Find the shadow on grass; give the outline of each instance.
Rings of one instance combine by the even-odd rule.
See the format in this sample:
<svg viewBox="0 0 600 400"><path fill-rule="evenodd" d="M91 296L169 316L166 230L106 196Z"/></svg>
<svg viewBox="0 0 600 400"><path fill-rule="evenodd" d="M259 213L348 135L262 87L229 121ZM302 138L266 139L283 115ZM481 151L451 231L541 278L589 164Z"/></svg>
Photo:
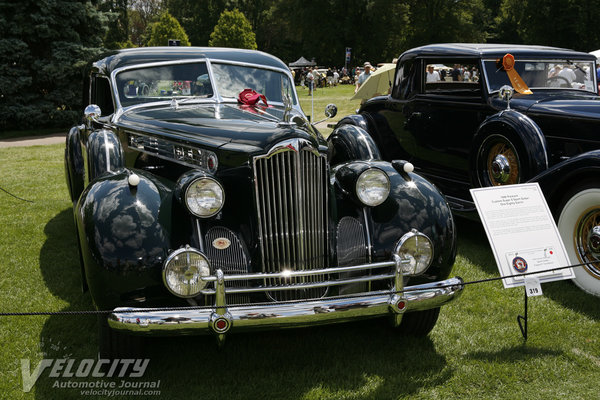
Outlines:
<svg viewBox="0 0 600 400"><path fill-rule="evenodd" d="M560 351L553 349L531 347L524 343L524 344L519 345L497 351L482 351L470 353L465 355L466 358L483 361L496 362L511 363L522 361L537 360L546 357L554 357L562 355L564 351Z"/></svg>
<svg viewBox="0 0 600 400"><path fill-rule="evenodd" d="M401 337L383 320L372 320L340 325L254 333L236 333L230 335L224 348L219 350L213 337L186 337L154 338L147 340L147 358L151 359L148 369L142 378L122 378L129 381L160 381L161 398L177 399L200 398L252 399L319 398L395 398L413 394L427 386L443 385L451 376L452 372L446 368L446 359L437 352L430 338ZM89 293L81 294L80 276L72 210L68 209L56 215L45 227L47 238L40 255L40 265L45 282L51 292L69 304L61 311L82 310L93 310ZM46 359L73 359L76 367L85 359L97 359L97 324L95 315L49 316L40 334L40 347ZM70 377L51 377L49 367L39 378L34 388L37 399L81 398L80 389L56 387L71 382L120 382L116 378Z"/></svg>
<svg viewBox="0 0 600 400"><path fill-rule="evenodd" d="M499 274L492 251L484 229L480 222L461 218L455 218L457 228L458 246L458 253L473 264L481 267L482 271L489 274Z"/></svg>

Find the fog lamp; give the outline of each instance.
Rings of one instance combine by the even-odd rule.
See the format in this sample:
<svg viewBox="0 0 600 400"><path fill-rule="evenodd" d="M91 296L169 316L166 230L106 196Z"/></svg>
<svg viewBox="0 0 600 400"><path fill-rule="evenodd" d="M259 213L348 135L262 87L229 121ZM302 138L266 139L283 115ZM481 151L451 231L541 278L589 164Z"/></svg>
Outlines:
<svg viewBox="0 0 600 400"><path fill-rule="evenodd" d="M385 172L377 168L369 168L360 174L356 183L356 192L357 196L362 203L368 206L376 206L382 204L387 199L390 192L390 183L389 178Z"/></svg>
<svg viewBox="0 0 600 400"><path fill-rule="evenodd" d="M163 270L163 281L170 292L177 296L186 298L195 297L206 287L207 283L200 278L210 276L210 267L207 258L199 251L188 246L172 252L166 261Z"/></svg>
<svg viewBox="0 0 600 400"><path fill-rule="evenodd" d="M417 275L422 273L431 265L433 258L433 245L431 240L424 234L414 229L402 236L394 251L396 255L400 258L402 271L404 275Z"/></svg>

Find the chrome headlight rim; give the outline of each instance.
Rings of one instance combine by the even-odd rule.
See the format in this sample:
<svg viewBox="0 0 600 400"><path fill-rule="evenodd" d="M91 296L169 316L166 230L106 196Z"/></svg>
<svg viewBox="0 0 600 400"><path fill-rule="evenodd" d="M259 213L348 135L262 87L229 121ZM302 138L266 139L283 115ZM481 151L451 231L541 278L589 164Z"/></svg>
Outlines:
<svg viewBox="0 0 600 400"><path fill-rule="evenodd" d="M197 297L208 284L208 282L199 285L198 289L195 292L186 294L181 293L172 288L169 282L168 276L169 268L177 257L185 253L191 253L203 258L206 263L206 270L201 275L201 277L208 276L210 275L211 266L208 257L204 253L190 246L186 246L174 251L168 256L163 265L162 272L163 283L170 293L181 298L192 298Z"/></svg>
<svg viewBox="0 0 600 400"><path fill-rule="evenodd" d="M222 209L225 203L225 192L223 187L218 180L210 176L202 176L192 180L187 186L184 193L183 201L188 211L193 215L200 218L210 218L218 214ZM203 214L194 210L192 206L189 201L190 190L201 181L207 181L213 184L216 184L220 191L220 196L221 200L218 208L208 213Z"/></svg>
<svg viewBox="0 0 600 400"><path fill-rule="evenodd" d="M434 249L433 241L425 234L415 229L413 229L401 237L394 249L394 255L400 259L400 267L402 270L403 275L415 276L423 274L431 265L433 261ZM404 251L409 244L410 239L417 240L417 246L421 245L418 243L419 239L425 246L422 246L421 249L429 248L428 261L424 266L419 267L419 262L423 255L418 250L415 254L411 254L407 251ZM416 259L415 255L419 256L414 266L411 265L411 261ZM403 257L404 252L410 254L412 258Z"/></svg>
<svg viewBox="0 0 600 400"><path fill-rule="evenodd" d="M369 167L360 173L356 181L355 188L355 193L359 201L363 204L370 207L375 207L384 203L389 197L391 189L391 183L388 175L382 169L375 167ZM385 195L380 196L380 199L373 201L361 195L365 193L361 188L364 180L366 180L369 174L375 174L379 178L384 178L385 182Z"/></svg>

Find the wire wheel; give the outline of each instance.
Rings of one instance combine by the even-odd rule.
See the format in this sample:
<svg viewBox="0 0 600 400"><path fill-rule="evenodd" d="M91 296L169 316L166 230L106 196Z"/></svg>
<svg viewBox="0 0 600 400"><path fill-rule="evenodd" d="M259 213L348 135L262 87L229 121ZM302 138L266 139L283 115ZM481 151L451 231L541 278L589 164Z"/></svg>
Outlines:
<svg viewBox="0 0 600 400"><path fill-rule="evenodd" d="M575 284L585 291L596 296L600 296L600 189L595 187L587 187L583 185L576 188L566 195L561 208L557 226L564 242L571 264L578 264L585 263L584 266L574 268L575 276L573 280Z"/></svg>
<svg viewBox="0 0 600 400"><path fill-rule="evenodd" d="M597 279L600 279L600 207L594 207L583 212L575 227L575 243L578 257L581 263L588 263L583 267Z"/></svg>
<svg viewBox="0 0 600 400"><path fill-rule="evenodd" d="M485 139L480 148L478 168L480 176L480 180L481 186L497 186L520 183L521 179L521 165L518 153L513 144L505 137L501 135L493 135Z"/></svg>

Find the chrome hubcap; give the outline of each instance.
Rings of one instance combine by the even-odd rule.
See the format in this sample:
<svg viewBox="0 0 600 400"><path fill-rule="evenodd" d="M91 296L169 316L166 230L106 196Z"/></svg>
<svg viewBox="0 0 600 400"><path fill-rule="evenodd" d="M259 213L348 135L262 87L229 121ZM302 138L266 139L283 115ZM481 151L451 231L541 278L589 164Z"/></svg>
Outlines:
<svg viewBox="0 0 600 400"><path fill-rule="evenodd" d="M497 154L491 164L491 174L494 179L498 182L502 183L506 183L510 176L510 164L507 158L501 154Z"/></svg>
<svg viewBox="0 0 600 400"><path fill-rule="evenodd" d="M592 230L592 231L588 240L590 250L595 253L600 253L600 226L595 226Z"/></svg>
<svg viewBox="0 0 600 400"><path fill-rule="evenodd" d="M585 268L588 272L600 280L600 209L592 209L586 213L580 218L576 227L576 242L578 255L582 263L586 263Z"/></svg>

